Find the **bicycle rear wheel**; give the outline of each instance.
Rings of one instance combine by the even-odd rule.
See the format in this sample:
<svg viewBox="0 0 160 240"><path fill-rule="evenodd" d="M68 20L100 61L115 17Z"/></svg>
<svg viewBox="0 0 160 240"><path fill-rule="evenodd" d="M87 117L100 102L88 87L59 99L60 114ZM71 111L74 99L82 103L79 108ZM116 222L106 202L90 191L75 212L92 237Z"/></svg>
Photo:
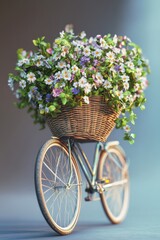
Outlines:
<svg viewBox="0 0 160 240"><path fill-rule="evenodd" d="M35 170L35 186L37 197L41 211L49 225L57 232L62 235L68 234L72 232L77 222L80 210L81 202L81 178L79 169L77 163L71 154L71 163L69 160L69 155L68 150L62 142L57 139L51 139L44 144L40 150L37 158Z"/></svg>
<svg viewBox="0 0 160 240"><path fill-rule="evenodd" d="M103 183L105 190L104 192L100 193L100 196L103 208L107 216L111 222L115 224L119 223L123 221L127 213L129 201L129 179L128 168L126 162L125 156L122 151L120 147L116 146L111 146L107 151L103 150L101 153L99 161L98 177Z"/></svg>

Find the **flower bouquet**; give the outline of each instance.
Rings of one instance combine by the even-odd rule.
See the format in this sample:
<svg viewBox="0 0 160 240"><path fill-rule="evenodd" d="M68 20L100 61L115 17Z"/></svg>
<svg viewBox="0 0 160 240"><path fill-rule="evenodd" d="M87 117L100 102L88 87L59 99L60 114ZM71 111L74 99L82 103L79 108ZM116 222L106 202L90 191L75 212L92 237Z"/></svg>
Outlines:
<svg viewBox="0 0 160 240"><path fill-rule="evenodd" d="M78 109L87 108L86 112L84 111L81 115L87 114L94 99L99 99L97 105L104 107L98 111L106 115L111 116L113 122L111 127L121 128L125 130L124 139L132 143L134 142L135 134L131 133L129 123L135 124L136 115L133 111L134 108L139 107L143 110L146 99L144 95L144 90L148 84L146 76L149 71L149 67L147 62L143 57L141 49L126 36L116 36L112 37L108 34L104 36L98 35L94 37L87 38L84 31L77 35L75 35L71 26L67 26L65 30L61 32L59 37L54 40L53 45L46 42L44 37L33 40L33 44L36 46L37 50L28 52L22 49L17 50L18 57L18 61L15 69L17 74L9 74L9 78L8 83L10 87L15 93L18 99L17 106L20 108L28 107L28 111L31 112L35 123L40 123L44 128L46 121L51 122L51 119L57 119L61 114L61 119L65 118L64 112L70 112L74 109ZM77 114L76 122L80 121L78 113L74 113L73 116ZM90 115L95 115L97 110L93 105L94 112ZM99 122L99 116L97 116L95 121ZM106 106L111 110L104 110ZM51 124L54 128L55 121ZM81 125L87 125L83 121ZM56 124L56 129L59 127ZM92 122L88 124L92 125Z"/></svg>

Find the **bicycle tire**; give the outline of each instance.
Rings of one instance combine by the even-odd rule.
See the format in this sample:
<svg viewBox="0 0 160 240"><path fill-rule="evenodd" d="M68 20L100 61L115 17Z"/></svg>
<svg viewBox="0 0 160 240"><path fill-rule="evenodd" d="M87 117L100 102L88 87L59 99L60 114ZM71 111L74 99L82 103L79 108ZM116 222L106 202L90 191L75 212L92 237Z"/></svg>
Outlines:
<svg viewBox="0 0 160 240"><path fill-rule="evenodd" d="M71 171L68 159L69 155L67 147L58 139L51 139L46 142L41 148L37 156L35 168L35 188L38 201L41 211L44 217L52 229L61 235L65 235L70 234L73 230L78 220L81 204L81 177L79 169L76 160L71 153L72 170L72 174L70 187L66 186L69 179L70 173ZM49 202L51 202L51 206L49 206ZM45 196L51 194L51 196ZM55 211L58 210L58 213Z"/></svg>
<svg viewBox="0 0 160 240"><path fill-rule="evenodd" d="M126 183L122 186L119 187L123 187L123 191L122 198L119 194L118 196L118 185L116 189L116 187L110 188L107 192L107 190L101 193L100 192L100 197L101 201L104 211L109 219L113 224L117 224L123 221L127 215L129 203L129 194L130 190L129 183L129 177L128 168L126 164L126 160L124 152L120 147L121 146L111 146L106 150L102 150L101 154L100 155L98 173L98 179L107 179L111 182L108 183L113 183L114 181L126 179ZM120 164L119 169L120 174L117 180L114 175L117 167L114 165L112 160L112 170L110 164L111 160L109 160L109 156L112 156L109 154L114 154L117 158ZM115 214L113 209L117 207L118 203L118 200L119 202L121 197L121 201L122 203L118 213ZM108 200L110 197L110 203ZM113 204L113 208L112 210L112 205L110 204ZM122 179L119 178L121 177ZM114 204L113 202L114 199Z"/></svg>

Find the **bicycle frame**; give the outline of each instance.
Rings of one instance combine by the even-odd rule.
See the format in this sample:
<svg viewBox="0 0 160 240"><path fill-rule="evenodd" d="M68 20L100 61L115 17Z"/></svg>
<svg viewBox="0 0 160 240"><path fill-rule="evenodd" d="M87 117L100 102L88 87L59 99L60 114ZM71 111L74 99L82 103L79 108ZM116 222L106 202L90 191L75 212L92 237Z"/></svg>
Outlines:
<svg viewBox="0 0 160 240"><path fill-rule="evenodd" d="M73 155L74 155L78 162L86 178L89 185L91 191L94 192L97 190L96 179L97 181L97 172L99 159L101 150L103 150L103 149L107 151L108 147L112 145L118 145L119 143L118 141L106 143L104 144L100 142L97 142L94 158L93 169L91 166L86 155L78 142L74 141L74 139L68 139L69 158L70 160L71 151ZM71 180L72 175L71 174L70 178ZM72 167L72 164L69 165ZM68 181L70 182L70 180Z"/></svg>

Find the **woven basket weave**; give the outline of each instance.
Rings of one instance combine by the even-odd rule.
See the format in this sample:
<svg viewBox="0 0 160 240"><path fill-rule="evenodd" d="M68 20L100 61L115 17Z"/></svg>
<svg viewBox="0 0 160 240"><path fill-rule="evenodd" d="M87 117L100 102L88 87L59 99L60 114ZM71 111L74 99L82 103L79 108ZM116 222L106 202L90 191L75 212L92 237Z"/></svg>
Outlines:
<svg viewBox="0 0 160 240"><path fill-rule="evenodd" d="M83 105L72 108L67 106L63 106L61 112L55 118L48 116L46 120L49 127L53 135L60 138L65 137L73 137L76 139L88 141L98 141L105 142L108 137L115 126L115 121L118 117L120 113L115 111L109 106L107 104L102 97L96 96L94 97L90 97L90 103L88 104L83 103Z"/></svg>

